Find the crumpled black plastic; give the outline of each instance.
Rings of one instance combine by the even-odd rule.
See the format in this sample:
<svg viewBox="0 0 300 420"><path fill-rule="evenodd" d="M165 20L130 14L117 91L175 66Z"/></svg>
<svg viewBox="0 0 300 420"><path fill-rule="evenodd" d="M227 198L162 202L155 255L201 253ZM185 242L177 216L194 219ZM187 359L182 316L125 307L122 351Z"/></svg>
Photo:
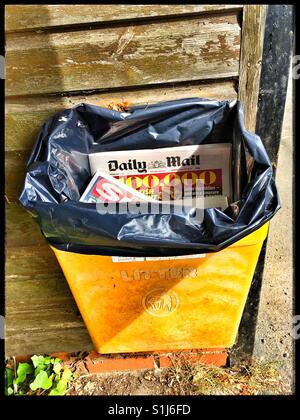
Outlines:
<svg viewBox="0 0 300 420"><path fill-rule="evenodd" d="M170 256L219 251L249 234L271 219L280 207L280 203L273 176L272 166L260 138L244 128L242 105L237 101L219 101L195 98L132 107L125 113L83 103L58 113L42 126L27 165L27 173L19 202L37 218L43 234L51 245L61 250L86 254L130 256ZM91 179L88 154L92 152L141 149L214 143L230 141L233 145L233 162L232 166L234 201L226 210L204 209L204 222L198 223L193 216L194 209L187 209L181 214L98 214L95 204L82 203L78 201Z"/></svg>

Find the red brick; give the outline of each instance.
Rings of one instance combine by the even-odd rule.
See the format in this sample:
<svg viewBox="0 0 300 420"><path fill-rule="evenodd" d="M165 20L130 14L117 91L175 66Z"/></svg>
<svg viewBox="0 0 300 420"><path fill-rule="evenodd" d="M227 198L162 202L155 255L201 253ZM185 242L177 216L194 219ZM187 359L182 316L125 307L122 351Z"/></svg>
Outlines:
<svg viewBox="0 0 300 420"><path fill-rule="evenodd" d="M227 358L228 355L227 352L222 352L220 353L202 354L199 359L199 363L217 366L222 367L222 366L226 366Z"/></svg>
<svg viewBox="0 0 300 420"><path fill-rule="evenodd" d="M174 357L174 362L178 364L188 363L193 364L198 363L211 365L218 366L225 366L227 359L227 354L226 350L221 352L211 352L199 353L191 352L188 354L184 352L186 354L181 355L178 353L174 353L170 355L160 355L159 358L161 368L170 367L174 365L172 360Z"/></svg>
<svg viewBox="0 0 300 420"><path fill-rule="evenodd" d="M168 354L175 353L191 353L191 352L195 353L199 353L199 352L203 353L207 353L207 352L211 353L227 351L227 349L225 348L206 348L204 349L179 349L181 350L175 349L164 350L150 351L146 353L149 354L164 354L164 356L167 352Z"/></svg>
<svg viewBox="0 0 300 420"><path fill-rule="evenodd" d="M164 368L173 366L173 364L170 357L169 356L165 356L161 355L160 357L159 355L159 364L160 368Z"/></svg>
<svg viewBox="0 0 300 420"><path fill-rule="evenodd" d="M115 357L107 358L99 355L94 358L87 357L86 362L86 366L89 372L92 373L108 371L118 371L131 370L146 369L150 369L154 368L154 356L144 357L140 356L134 357Z"/></svg>
<svg viewBox="0 0 300 420"><path fill-rule="evenodd" d="M70 353L64 352L60 352L56 353L53 353L49 355L53 358L58 358L62 360L62 361L66 361L70 359Z"/></svg>
<svg viewBox="0 0 300 420"><path fill-rule="evenodd" d="M19 363L30 362L31 358L31 355L23 355L19 356L15 356L15 359L17 363Z"/></svg>
<svg viewBox="0 0 300 420"><path fill-rule="evenodd" d="M101 372L134 370L143 369L150 369L154 368L154 356L157 355L159 359L159 364L161 368L170 367L173 365L172 358L179 364L181 363L180 358L187 363L200 363L217 366L226 366L227 354L226 349L214 349L207 349L199 350L195 349L191 350L169 351L153 351L139 355L138 353L134 354L128 354L128 356L114 355L110 356L106 355L102 355L94 351L90 352L85 361L87 370L92 373ZM59 352L57 353L53 353L49 356L59 358L64 361L68 361L70 358L70 353L64 352ZM15 358L17 362L29 362L31 356L29 355L17 356Z"/></svg>

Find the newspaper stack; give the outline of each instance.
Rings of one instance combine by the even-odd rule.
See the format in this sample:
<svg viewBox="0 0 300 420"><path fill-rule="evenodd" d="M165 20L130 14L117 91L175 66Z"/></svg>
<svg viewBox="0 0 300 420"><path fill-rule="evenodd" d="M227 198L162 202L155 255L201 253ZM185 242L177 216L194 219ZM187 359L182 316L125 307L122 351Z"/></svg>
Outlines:
<svg viewBox="0 0 300 420"><path fill-rule="evenodd" d="M204 191L204 208L217 207L222 209L226 208L231 200L231 143L221 143L219 144L195 145L167 148L121 151L95 153L89 155L90 166L93 179L82 196L80 201L93 203L102 202L147 201L170 201L176 203L183 199L193 202L198 194L198 187L202 185L202 196Z"/></svg>

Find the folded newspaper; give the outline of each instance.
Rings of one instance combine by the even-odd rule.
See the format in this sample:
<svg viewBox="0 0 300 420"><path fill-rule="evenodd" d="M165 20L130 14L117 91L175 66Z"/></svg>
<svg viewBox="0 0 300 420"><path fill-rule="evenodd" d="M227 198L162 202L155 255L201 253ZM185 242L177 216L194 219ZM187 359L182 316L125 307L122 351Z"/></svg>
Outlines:
<svg viewBox="0 0 300 420"><path fill-rule="evenodd" d="M119 203L135 201L155 201L143 194L130 187L123 183L106 173L101 171L97 171L79 201L90 203L95 203L99 202L108 203Z"/></svg>
<svg viewBox="0 0 300 420"><path fill-rule="evenodd" d="M184 198L186 205L193 205L195 197L199 194L204 196L204 208L213 207L226 208L231 198L231 144L227 143L208 145L197 145L167 148L108 152L95 153L89 155L91 171L94 177L81 198L85 202L99 202L149 201L171 201L175 204Z"/></svg>
<svg viewBox="0 0 300 420"><path fill-rule="evenodd" d="M137 201L138 202L153 202L158 203L161 201L155 200L148 196L137 191L104 172L97 171L92 180L89 184L80 200L81 202L92 203L120 203ZM204 196L202 204L204 208L210 208L214 207L224 210L228 205L228 201L226 196ZM168 200L164 200L165 203L172 203L176 205L181 205L195 207L197 203L196 198L198 197L191 197L186 199Z"/></svg>

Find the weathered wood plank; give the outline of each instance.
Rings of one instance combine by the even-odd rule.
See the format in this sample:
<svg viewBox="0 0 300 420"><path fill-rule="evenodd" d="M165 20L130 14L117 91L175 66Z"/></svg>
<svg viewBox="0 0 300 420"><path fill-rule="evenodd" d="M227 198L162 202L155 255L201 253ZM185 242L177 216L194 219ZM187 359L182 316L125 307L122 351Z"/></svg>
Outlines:
<svg viewBox="0 0 300 420"><path fill-rule="evenodd" d="M70 351L89 350L93 348L87 331L66 281L62 275L55 278L48 277L42 280L24 279L6 280L6 355L14 355L46 353L58 351Z"/></svg>
<svg viewBox="0 0 300 420"><path fill-rule="evenodd" d="M33 334L49 330L65 331L70 328L73 329L77 328L82 329L86 327L79 313L77 315L72 309L72 301L68 302L66 300L62 301L58 301L56 305L49 305L45 299L39 301L39 304L31 306L23 307L23 305L18 304L16 310L9 306L7 308L7 330L10 335L20 333L20 331L26 331L29 333ZM61 307L57 307L59 303Z"/></svg>
<svg viewBox="0 0 300 420"><path fill-rule="evenodd" d="M71 351L88 350L92 349L91 341L76 304L73 298L67 283L61 272L55 276L45 276L45 278L36 278L33 271L33 275L29 278L21 278L17 275L13 280L9 275L6 280L6 355L14 355L46 353L58 351ZM15 272L19 271L17 266ZM26 246L23 251L26 253ZM19 264L23 263L20 259Z"/></svg>
<svg viewBox="0 0 300 420"><path fill-rule="evenodd" d="M92 344L68 285L60 269L59 273L46 275L42 274L36 275L34 266L36 257L40 263L41 259L39 255L27 253L29 247L17 248L18 253L18 260L9 269L6 278L6 355L14 355L44 353L59 351L75 351L92 349ZM33 267L31 275L20 275L24 270L23 265L28 266L31 261ZM52 252L48 246L48 250L54 258L54 263L58 265ZM6 254L11 254L9 249ZM42 273L46 267L42 267Z"/></svg>
<svg viewBox="0 0 300 420"><path fill-rule="evenodd" d="M83 102L89 103L105 107L112 102L119 103L124 100L128 101L131 105L138 105L158 102L164 100L171 100L183 98L200 97L211 99L236 99L237 95L235 88L235 82L231 80L223 80L210 83L202 83L180 84L172 86L161 86L158 88L151 88L108 92L85 95L81 95L61 97L43 97L35 98L28 97L16 98L7 98L5 110L6 115L5 132L5 147L6 151L17 150L31 149L41 126L48 118L57 112Z"/></svg>
<svg viewBox="0 0 300 420"><path fill-rule="evenodd" d="M91 24L95 23L128 20L144 18L151 18L183 15L187 14L210 13L219 12L236 9L241 9L242 5L163 5L132 5L127 5L7 5L5 12L5 29L7 32L11 31L28 30L80 24Z"/></svg>
<svg viewBox="0 0 300 420"><path fill-rule="evenodd" d="M267 6L265 5L245 5L243 12L243 26L242 31L241 54L239 77L239 99L243 105L245 117L245 127L251 131L255 131L258 100L258 95L260 79L263 47L266 10Z"/></svg>
<svg viewBox="0 0 300 420"><path fill-rule="evenodd" d="M5 268L7 280L15 281L17 279L23 280L30 279L35 279L40 280L44 279L62 277L63 275L56 257L47 244L44 245L34 246L15 247L6 249ZM23 241L27 241L25 237Z"/></svg>
<svg viewBox="0 0 300 420"><path fill-rule="evenodd" d="M93 346L87 330L84 326L76 328L60 328L58 324L54 329L47 329L47 321L49 319L46 313L45 326L44 328L36 329L32 331L30 325L26 330L18 329L13 334L9 329L6 331L5 348L6 357L18 355L48 354L58 352L67 352L88 351L93 350ZM35 325L39 326L39 320L37 320ZM8 321L6 325L10 326L10 321Z"/></svg>
<svg viewBox="0 0 300 420"><path fill-rule="evenodd" d="M65 330L69 328L84 328L84 324L80 315L71 311L71 307L68 307L66 300L57 302L57 305L49 305L46 301L41 299L37 305L24 307L17 302L17 310L8 306L7 311L8 323L7 327L10 334L14 334L24 330L33 333L48 330ZM45 317L45 309L47 312L47 317ZM61 307L57 307L59 303Z"/></svg>
<svg viewBox="0 0 300 420"><path fill-rule="evenodd" d="M83 31L37 34L8 34L6 45L6 95L29 95L47 93L68 92L92 89L103 89L165 83L192 80L202 80L238 76L240 46L240 28L237 14L233 12L227 15L183 19L161 23L151 23L134 26L106 28Z"/></svg>
<svg viewBox="0 0 300 420"><path fill-rule="evenodd" d="M46 300L49 308L54 306L63 310L67 304L72 307L72 311L78 313L77 307L67 283L67 282L62 274L61 276L51 277L44 279L29 279L25 280L21 279L7 280L6 287L6 294L8 298L6 306L12 311L19 311L19 304L23 311L28 311L35 306L43 306Z"/></svg>
<svg viewBox="0 0 300 420"><path fill-rule="evenodd" d="M18 198L22 190L24 184L26 169L26 165L31 151L27 150L26 151L8 152L5 153L5 199L8 204L18 203Z"/></svg>
<svg viewBox="0 0 300 420"><path fill-rule="evenodd" d="M6 247L5 260L5 269L6 281L29 280L41 280L45 279L53 281L64 278L60 267L55 257L46 240L41 233L37 222L18 204L6 204L6 230L5 243Z"/></svg>
<svg viewBox="0 0 300 420"><path fill-rule="evenodd" d="M6 248L12 248L30 246L37 246L48 247L46 240L42 234L41 234L39 226L35 219L20 205L16 203L14 204L10 204L6 203L5 210L5 215L6 219L5 228L6 232L5 241Z"/></svg>

